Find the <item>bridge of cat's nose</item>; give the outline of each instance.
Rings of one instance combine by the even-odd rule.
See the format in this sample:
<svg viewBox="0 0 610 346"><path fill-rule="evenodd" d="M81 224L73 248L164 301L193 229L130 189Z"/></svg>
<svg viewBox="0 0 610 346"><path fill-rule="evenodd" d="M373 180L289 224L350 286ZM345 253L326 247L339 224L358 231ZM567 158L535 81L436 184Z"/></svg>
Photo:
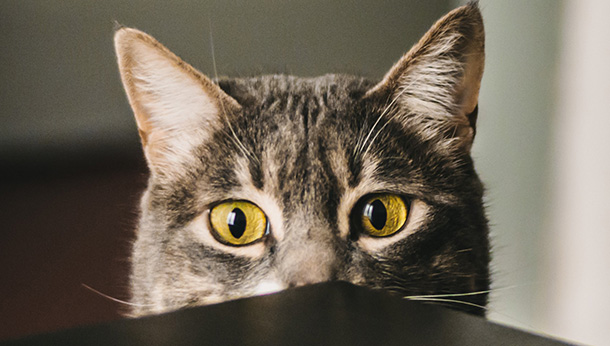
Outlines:
<svg viewBox="0 0 610 346"><path fill-rule="evenodd" d="M287 287L294 287L328 281L336 278L339 266L342 243L327 220L314 210L305 207L299 208L289 216L289 221L285 226L284 237L277 245L277 251L273 265L278 279Z"/></svg>
<svg viewBox="0 0 610 346"><path fill-rule="evenodd" d="M297 287L312 284L334 280L335 276L328 270L320 268L312 268L312 270L302 270L295 272L290 273L290 275L284 279L287 288Z"/></svg>
<svg viewBox="0 0 610 346"><path fill-rule="evenodd" d="M336 278L338 266L337 253L334 245L326 243L315 244L309 241L304 244L297 245L295 249L281 253L279 266L279 277L287 287L294 287L334 280Z"/></svg>

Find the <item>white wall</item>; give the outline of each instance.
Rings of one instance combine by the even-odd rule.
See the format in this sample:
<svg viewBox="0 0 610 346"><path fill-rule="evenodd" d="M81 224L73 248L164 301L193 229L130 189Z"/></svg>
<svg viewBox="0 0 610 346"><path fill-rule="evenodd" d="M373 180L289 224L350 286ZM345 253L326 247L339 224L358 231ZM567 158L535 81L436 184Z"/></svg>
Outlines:
<svg viewBox="0 0 610 346"><path fill-rule="evenodd" d="M547 229L545 241L552 245L552 251L546 253L544 267L544 313L540 318L542 328L554 334L596 345L610 345L610 298L607 291L610 286L610 23L610 2L606 0L566 0L563 17L560 54L559 87L555 119L553 124L552 171L552 198L549 204Z"/></svg>
<svg viewBox="0 0 610 346"><path fill-rule="evenodd" d="M494 249L494 282L489 317L493 320L545 334L596 345L610 344L610 299L605 293L610 284L610 22L607 17L610 12L610 2L606 0L482 0L481 5L487 32L487 61L480 99L480 123L473 151L477 167L488 189L487 199Z"/></svg>
<svg viewBox="0 0 610 346"><path fill-rule="evenodd" d="M541 251L545 246L540 240L544 224L544 213L548 198L549 145L552 121L557 49L558 25L560 14L559 2L552 0L488 0L480 3L486 27L486 67L481 89L479 121L473 152L476 166L487 188L486 199L490 221L493 250L492 268L494 272L489 317L494 320L532 330L540 329L535 322L540 273Z"/></svg>

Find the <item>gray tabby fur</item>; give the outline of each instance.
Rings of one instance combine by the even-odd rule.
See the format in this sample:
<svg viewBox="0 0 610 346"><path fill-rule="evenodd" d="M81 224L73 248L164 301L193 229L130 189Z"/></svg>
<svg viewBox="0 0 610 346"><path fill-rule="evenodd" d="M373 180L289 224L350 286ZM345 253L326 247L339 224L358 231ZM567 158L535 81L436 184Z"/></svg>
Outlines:
<svg viewBox="0 0 610 346"><path fill-rule="evenodd" d="M489 290L489 250L487 222L482 201L483 189L469 153L475 131L478 92L483 68L484 37L482 19L475 2L455 10L440 20L379 82L347 75L328 75L316 78L303 78L281 75L222 80L215 84L149 36L134 29L120 28L115 36L120 72L137 121L151 173L141 204L141 215L132 257L132 315L137 316L244 297L317 282L342 280L365 286L388 290L404 296L477 292ZM268 215L272 231L259 243L235 248L214 241L206 221L210 205L231 199L252 201ZM363 196L379 192L397 193L413 201L412 214L405 229L395 236L377 239L358 233L350 220L352 209ZM487 293L458 297L454 306L481 315L485 311L458 301L486 306Z"/></svg>

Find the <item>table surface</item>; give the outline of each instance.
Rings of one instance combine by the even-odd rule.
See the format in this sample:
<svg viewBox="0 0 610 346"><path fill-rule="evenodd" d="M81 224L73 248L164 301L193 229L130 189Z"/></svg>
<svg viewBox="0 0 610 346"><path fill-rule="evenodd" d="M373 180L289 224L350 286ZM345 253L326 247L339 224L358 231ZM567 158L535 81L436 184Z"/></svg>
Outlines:
<svg viewBox="0 0 610 346"><path fill-rule="evenodd" d="M339 282L297 288L270 295L243 299L207 306L187 309L170 313L136 319L126 319L96 326L83 327L4 342L0 346L15 345L190 345L195 344L226 345L454 345L565 345L562 342L492 323L482 318L437 306L404 300L385 292L372 290Z"/></svg>

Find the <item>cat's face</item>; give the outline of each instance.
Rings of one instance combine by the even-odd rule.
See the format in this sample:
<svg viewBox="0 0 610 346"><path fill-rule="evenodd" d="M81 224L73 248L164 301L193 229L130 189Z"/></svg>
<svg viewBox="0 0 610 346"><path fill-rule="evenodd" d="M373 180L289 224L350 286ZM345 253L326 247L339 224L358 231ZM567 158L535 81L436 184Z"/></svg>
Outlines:
<svg viewBox="0 0 610 346"><path fill-rule="evenodd" d="M365 286L389 289L404 296L482 291L489 289L487 225L482 204L482 188L468 153L475 133L476 107L483 62L483 30L480 14L473 4L448 14L377 83L356 77L332 75L308 79L280 75L243 79L228 79L215 84L145 34L125 27L116 32L116 43L121 73L136 118L151 172L149 186L142 199L142 213L133 253L132 290L135 315L171 310L190 305L200 305L331 280L342 280ZM461 298L485 306L486 294Z"/></svg>

